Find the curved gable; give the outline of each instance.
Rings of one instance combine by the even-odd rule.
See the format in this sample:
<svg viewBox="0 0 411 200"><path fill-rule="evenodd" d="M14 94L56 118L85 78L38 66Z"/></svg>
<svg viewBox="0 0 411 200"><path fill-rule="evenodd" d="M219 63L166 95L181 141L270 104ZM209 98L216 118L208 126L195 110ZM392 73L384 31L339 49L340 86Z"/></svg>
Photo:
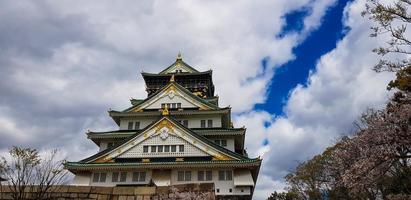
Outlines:
<svg viewBox="0 0 411 200"><path fill-rule="evenodd" d="M171 120L164 116L162 119L144 131L136 135L127 141L106 153L91 161L92 162L112 162L114 158L141 158L160 157L148 154L144 156L142 150L144 145L161 145L162 142L165 145L186 145L187 150L193 150L185 153L180 157L193 156L209 156L213 157L213 160L238 160L239 158L226 153L223 147L220 148L205 141L200 139L194 135L195 133L187 131L180 124L172 122Z"/></svg>

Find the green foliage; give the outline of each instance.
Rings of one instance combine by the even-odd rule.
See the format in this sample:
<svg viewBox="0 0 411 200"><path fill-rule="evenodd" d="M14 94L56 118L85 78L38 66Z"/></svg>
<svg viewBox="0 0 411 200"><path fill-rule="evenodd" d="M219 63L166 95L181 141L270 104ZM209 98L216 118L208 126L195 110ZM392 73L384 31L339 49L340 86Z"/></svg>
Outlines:
<svg viewBox="0 0 411 200"><path fill-rule="evenodd" d="M346 188L339 185L338 180L341 179L341 174L338 170L337 166L338 164L334 158L335 158L337 152L341 146L348 138L343 138L340 142L333 146L329 147L321 154L314 157L310 160L304 162L298 165L295 172L290 173L285 177L286 181L289 186L287 190L295 195L299 196L299 199L322 199L326 196L331 199L350 199L347 194Z"/></svg>
<svg viewBox="0 0 411 200"><path fill-rule="evenodd" d="M298 194L291 191L286 191L288 192L281 192L279 193L275 192L270 195L267 200L294 200L298 199Z"/></svg>
<svg viewBox="0 0 411 200"><path fill-rule="evenodd" d="M388 86L389 91L390 90L394 88L398 89L398 90L407 92L411 92L411 65L409 66L408 66L403 69L402 69L397 72L396 73L396 79L391 81Z"/></svg>

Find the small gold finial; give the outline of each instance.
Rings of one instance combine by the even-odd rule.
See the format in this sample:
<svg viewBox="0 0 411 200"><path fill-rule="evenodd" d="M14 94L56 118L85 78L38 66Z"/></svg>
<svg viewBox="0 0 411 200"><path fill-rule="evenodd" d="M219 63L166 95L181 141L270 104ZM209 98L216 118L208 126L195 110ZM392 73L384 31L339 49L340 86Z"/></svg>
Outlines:
<svg viewBox="0 0 411 200"><path fill-rule="evenodd" d="M179 52L177 56L176 60L182 60L182 55L180 51Z"/></svg>
<svg viewBox="0 0 411 200"><path fill-rule="evenodd" d="M169 82L174 82L175 80L174 73L171 77Z"/></svg>
<svg viewBox="0 0 411 200"><path fill-rule="evenodd" d="M167 104L166 104L164 109L162 111L162 115L164 116L169 115L169 112Z"/></svg>

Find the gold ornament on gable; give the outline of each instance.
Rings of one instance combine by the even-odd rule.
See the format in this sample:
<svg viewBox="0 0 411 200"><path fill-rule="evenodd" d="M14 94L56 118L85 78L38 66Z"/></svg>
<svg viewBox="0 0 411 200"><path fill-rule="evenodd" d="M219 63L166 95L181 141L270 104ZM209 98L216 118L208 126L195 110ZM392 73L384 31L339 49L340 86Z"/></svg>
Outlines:
<svg viewBox="0 0 411 200"><path fill-rule="evenodd" d="M172 123L169 121L165 119L164 120L157 124L155 128L155 133L158 133L162 128L166 127L169 131L170 134L174 133L174 128L172 127L174 127Z"/></svg>

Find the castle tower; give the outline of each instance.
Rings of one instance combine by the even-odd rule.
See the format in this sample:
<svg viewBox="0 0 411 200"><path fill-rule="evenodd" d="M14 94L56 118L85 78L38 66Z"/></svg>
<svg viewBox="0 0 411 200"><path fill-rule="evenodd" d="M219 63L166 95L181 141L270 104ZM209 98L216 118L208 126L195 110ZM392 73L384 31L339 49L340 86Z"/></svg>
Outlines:
<svg viewBox="0 0 411 200"><path fill-rule="evenodd" d="M139 186L150 185L161 186L203 184L213 185L217 197L232 196L238 196L244 199L251 199L261 163L261 159L248 157L244 149L246 128L232 128L230 107L218 107L218 96L214 96L214 88L211 70L202 72L198 71L184 62L180 53L175 62L159 73L141 73L146 83L147 99L131 99L131 106L123 111L110 110L109 114L118 126L118 130L103 132L87 132L87 138L93 141L101 149L96 154L77 162L66 162L65 167L76 175L74 185L109 186Z"/></svg>

